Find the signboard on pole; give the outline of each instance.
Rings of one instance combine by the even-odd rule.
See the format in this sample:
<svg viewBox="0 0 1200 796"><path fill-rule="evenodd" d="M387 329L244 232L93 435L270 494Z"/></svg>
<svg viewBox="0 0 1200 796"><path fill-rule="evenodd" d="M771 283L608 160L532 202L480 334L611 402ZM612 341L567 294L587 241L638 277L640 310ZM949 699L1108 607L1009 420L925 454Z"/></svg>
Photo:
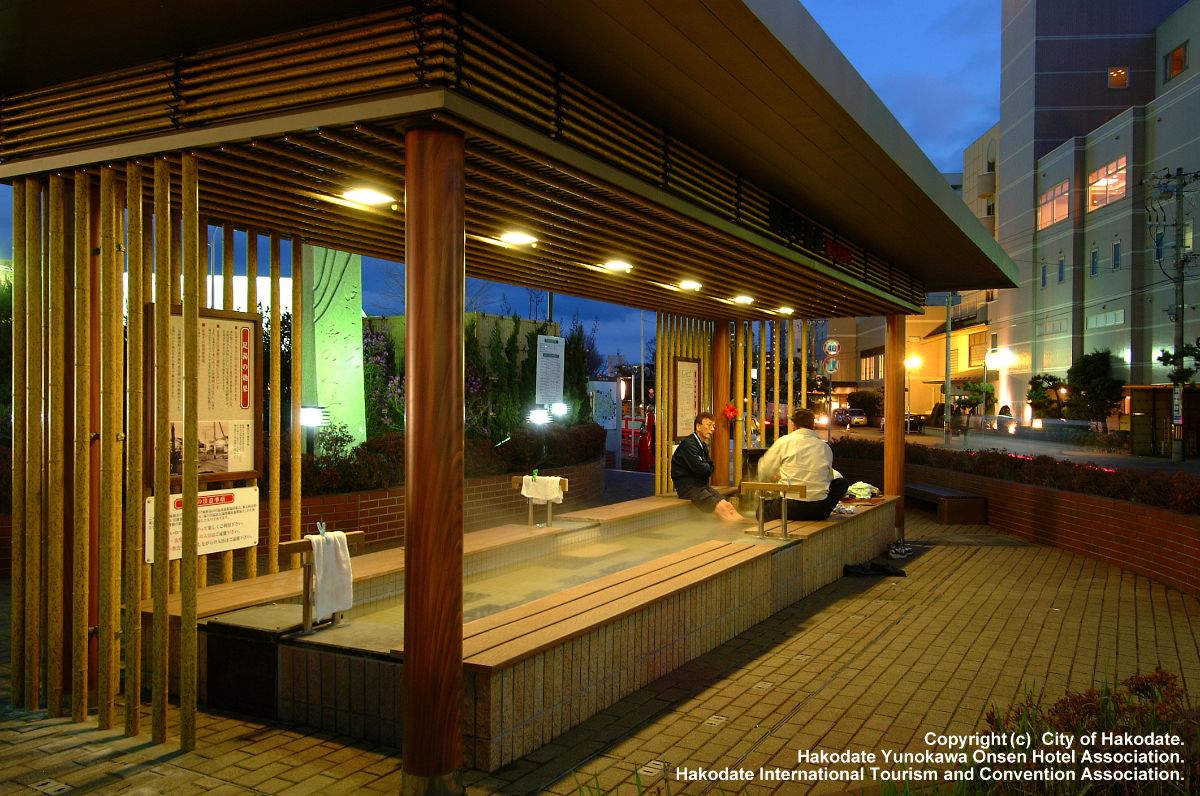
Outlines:
<svg viewBox="0 0 1200 796"><path fill-rule="evenodd" d="M564 367L565 359L565 338L555 336L537 335L535 404L554 404L563 402Z"/></svg>
<svg viewBox="0 0 1200 796"><path fill-rule="evenodd" d="M841 349L840 341L833 338L827 338L824 342L823 348L825 353L830 357L833 357L840 353Z"/></svg>
<svg viewBox="0 0 1200 796"><path fill-rule="evenodd" d="M257 545L259 532L259 491L256 486L203 492L198 494L198 555L204 555ZM172 561L182 557L182 494L172 494L169 503L169 557ZM153 563L154 541L154 497L145 500L145 540L144 547L146 563Z"/></svg>
<svg viewBox="0 0 1200 796"><path fill-rule="evenodd" d="M830 356L823 360L822 359L821 368L824 373L831 376L837 372L840 365L839 361L836 357Z"/></svg>
<svg viewBox="0 0 1200 796"><path fill-rule="evenodd" d="M1182 385L1175 385L1173 389L1173 425L1183 425L1183 390Z"/></svg>

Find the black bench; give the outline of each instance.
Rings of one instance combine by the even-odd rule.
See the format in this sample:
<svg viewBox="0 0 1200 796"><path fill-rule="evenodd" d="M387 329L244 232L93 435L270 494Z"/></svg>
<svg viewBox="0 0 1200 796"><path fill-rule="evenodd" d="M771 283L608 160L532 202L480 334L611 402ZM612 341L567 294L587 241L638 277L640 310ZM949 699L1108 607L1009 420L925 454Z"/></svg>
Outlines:
<svg viewBox="0 0 1200 796"><path fill-rule="evenodd" d="M987 507L986 498L970 493L925 483L907 483L905 487L905 497L936 504L937 510L937 519L940 524L987 524Z"/></svg>

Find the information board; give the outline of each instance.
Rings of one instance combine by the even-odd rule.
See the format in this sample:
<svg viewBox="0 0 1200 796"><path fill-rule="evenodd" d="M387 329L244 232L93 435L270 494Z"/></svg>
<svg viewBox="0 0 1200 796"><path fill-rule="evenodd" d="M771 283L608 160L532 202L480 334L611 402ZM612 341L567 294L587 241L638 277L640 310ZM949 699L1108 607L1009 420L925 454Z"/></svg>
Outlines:
<svg viewBox="0 0 1200 796"><path fill-rule="evenodd" d="M256 486L203 492L198 495L198 555L205 555L257 545L259 530L259 491ZM174 560L182 557L182 494L171 494L169 501L169 558ZM145 500L145 561L153 564L154 540L154 497Z"/></svg>
<svg viewBox="0 0 1200 796"><path fill-rule="evenodd" d="M535 404L546 405L563 402L564 365L565 361L565 341L562 337L539 335L537 338Z"/></svg>
<svg viewBox="0 0 1200 796"><path fill-rule="evenodd" d="M675 439L681 439L693 433L695 418L700 410L700 364L698 359L686 358L676 358L675 365L674 391L675 395Z"/></svg>

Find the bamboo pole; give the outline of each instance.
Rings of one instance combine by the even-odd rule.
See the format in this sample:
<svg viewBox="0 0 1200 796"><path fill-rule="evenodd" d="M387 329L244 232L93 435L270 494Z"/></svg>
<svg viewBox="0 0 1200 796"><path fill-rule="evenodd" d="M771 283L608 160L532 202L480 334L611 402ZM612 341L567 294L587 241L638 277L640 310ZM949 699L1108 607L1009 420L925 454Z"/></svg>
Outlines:
<svg viewBox="0 0 1200 796"><path fill-rule="evenodd" d="M25 704L25 615L26 457L27 411L26 296L27 292L26 199L25 179L13 180L13 326L12 349L13 414L11 596L11 625L10 632L12 705Z"/></svg>
<svg viewBox="0 0 1200 796"><path fill-rule="evenodd" d="M26 343L27 437L25 487L25 705L28 710L40 707L42 638L41 634L43 497L43 395L42 274L41 186L37 180L27 179L25 183L26 307Z"/></svg>
<svg viewBox="0 0 1200 796"><path fill-rule="evenodd" d="M290 462L291 478L289 499L291 540L301 539L301 513L302 505L301 488L302 430L300 422L303 388L302 351L303 337L302 302L302 244L299 238L292 238L291 243L291 277L292 281L291 344L291 413L290 436ZM300 554L292 554L289 567L296 570L300 565Z"/></svg>
<svg viewBox="0 0 1200 796"><path fill-rule="evenodd" d="M170 395L172 388L172 365L170 353L170 326L173 268L170 200L171 164L160 156L154 163L154 212L155 260L154 273L155 395L154 522L152 582L153 618L151 651L152 693L152 740L159 745L167 740L168 689L167 678L169 662L168 638L169 624L167 605L170 590L169 523L171 438L170 427Z"/></svg>
<svg viewBox="0 0 1200 796"><path fill-rule="evenodd" d="M281 428L281 362L282 350L280 330L281 324L280 299L280 273L281 269L280 238L276 233L270 236L270 355L270 381L268 493L268 573L275 574L279 571L278 552L281 519L280 504Z"/></svg>
<svg viewBox="0 0 1200 796"><path fill-rule="evenodd" d="M709 359L712 375L713 413L720 433L718 444L713 446L712 456L714 465L714 482L721 487L730 486L729 447L732 433L730 423L725 419L723 411L730 398L730 377L731 369L730 346L730 325L728 320L712 323Z"/></svg>
<svg viewBox="0 0 1200 796"><path fill-rule="evenodd" d="M208 291L208 282L211 271L212 255L210 248L208 221L197 216L197 237L196 242L197 264L197 308L211 308L213 298ZM198 589L206 588L208 584L208 555L198 555L196 561L196 580ZM185 217L184 224L188 222Z"/></svg>
<svg viewBox="0 0 1200 796"><path fill-rule="evenodd" d="M183 287L183 348L184 356L183 379L183 448L181 595L179 685L180 715L180 746L183 751L195 749L196 733L197 679L197 617L196 594L197 589L198 477L198 347L201 270L200 265L197 164L194 154L186 153L182 156L181 201L184 240Z"/></svg>
<svg viewBox="0 0 1200 796"><path fill-rule="evenodd" d="M766 414L765 410L766 404L766 369L767 327L765 321L759 321L758 328L759 351L758 378L758 418L760 433L760 445L765 447L767 443L766 436Z"/></svg>
<svg viewBox="0 0 1200 796"><path fill-rule="evenodd" d="M180 305L182 301L181 288L181 277L183 258L183 238L182 215L177 208L171 215L171 225L172 233L170 237L171 253L171 279L170 283L171 301L172 305ZM180 588L180 560L176 559L169 562L169 588L171 593L178 593ZM168 188L168 197L170 192ZM178 420L181 418L172 418Z"/></svg>
<svg viewBox="0 0 1200 796"><path fill-rule="evenodd" d="M746 330L747 322L740 320L735 321L734 402L737 409L737 424L732 430L734 442L733 461L734 486L740 486L742 479L742 452L744 448L744 429L747 417L745 397L746 363Z"/></svg>
<svg viewBox="0 0 1200 796"><path fill-rule="evenodd" d="M803 323L801 330L801 351L800 355L801 363L801 408L808 408L808 377L810 320L806 319Z"/></svg>
<svg viewBox="0 0 1200 796"><path fill-rule="evenodd" d="M83 722L88 715L89 607L91 492L90 450L91 446L91 402L87 394L91 376L91 281L90 268L92 243L91 239L90 176L81 170L74 174L74 350L76 399L74 405L73 509L72 514L73 549L72 604L72 721Z"/></svg>
<svg viewBox="0 0 1200 796"><path fill-rule="evenodd" d="M671 453L668 449L668 437L665 428L668 423L672 422L665 411L667 405L664 396L665 379L664 356L664 314L657 311L655 321L656 326L655 365L656 383L655 402L656 425L655 429L656 471L656 495L666 495L668 491L664 485L670 482L670 465Z"/></svg>
<svg viewBox="0 0 1200 796"><path fill-rule="evenodd" d="M233 310L234 243L234 229L232 223L226 222L222 228L222 310ZM221 553L221 579L223 583L233 582L234 550L226 550ZM234 485L229 483L229 488Z"/></svg>
<svg viewBox="0 0 1200 796"><path fill-rule="evenodd" d="M794 430L792 418L795 408L794 368L795 352L794 346L795 322L789 318L787 325L787 339L786 343L787 359L787 387L788 407L787 428L789 434Z"/></svg>
<svg viewBox="0 0 1200 796"><path fill-rule="evenodd" d="M99 507L100 527L98 546L99 657L98 662L98 716L100 730L113 727L116 692L117 656L119 651L118 630L119 572L121 525L121 450L123 387L121 346L122 342L121 271L116 224L116 173L110 165L100 169L100 228L101 352L101 457Z"/></svg>
<svg viewBox="0 0 1200 796"><path fill-rule="evenodd" d="M251 313L257 313L258 309L257 287L258 265L258 232L253 228L249 228L247 233L246 273L247 281L247 301L246 312ZM245 570L247 578L255 578L257 574L257 564L258 538L256 533L256 540L255 544L245 549ZM250 479L248 486L258 486L258 479ZM257 384L256 389L262 390L262 384ZM254 355L261 356L263 352L259 351Z"/></svg>
<svg viewBox="0 0 1200 796"><path fill-rule="evenodd" d="M772 420L773 440L780 437L784 422L780 415L780 374L783 364L781 357L781 330L779 321L773 321L772 353L773 370L772 379L772 395L773 405Z"/></svg>
<svg viewBox="0 0 1200 796"><path fill-rule="evenodd" d="M144 523L143 422L144 376L143 370L144 286L144 226L142 196L143 169L135 160L126 165L128 302L127 313L127 403L125 529L124 619L122 633L124 688L124 731L127 736L140 734L141 680L141 605L143 560L142 545Z"/></svg>
<svg viewBox="0 0 1200 796"><path fill-rule="evenodd" d="M713 365L712 354L713 330L715 325L711 320L703 325L701 332L701 353L702 371L704 375L702 395L706 398L706 408L715 415L719 410L715 403L713 396Z"/></svg>
<svg viewBox="0 0 1200 796"><path fill-rule="evenodd" d="M51 329L56 330L50 337L48 484L47 496L48 516L46 547L46 702L48 714L55 717L62 716L63 578L65 517L64 495L65 475L64 445L66 438L65 331L67 327L64 314L65 259L65 180L60 174L50 177L48 217L49 239L48 319Z"/></svg>
<svg viewBox="0 0 1200 796"><path fill-rule="evenodd" d="M143 330L145 334L145 305L150 302L154 292L154 270L152 266L154 261L154 238L153 229L149 226L153 217L153 202L143 202L142 219L142 266ZM143 542L141 569L141 600L151 599L151 566L145 562L146 557ZM151 495L145 484L146 476L143 472L143 487L141 492L143 499L143 523L145 511L145 499ZM145 359L143 355L143 391L146 387L148 380L153 378L153 369L149 375L145 372ZM145 439L143 439L142 468L153 465L147 465ZM146 431L145 420L143 416L143 437ZM151 442L153 442L153 430L151 430ZM141 621L139 608L139 628ZM147 333L152 334L153 329Z"/></svg>

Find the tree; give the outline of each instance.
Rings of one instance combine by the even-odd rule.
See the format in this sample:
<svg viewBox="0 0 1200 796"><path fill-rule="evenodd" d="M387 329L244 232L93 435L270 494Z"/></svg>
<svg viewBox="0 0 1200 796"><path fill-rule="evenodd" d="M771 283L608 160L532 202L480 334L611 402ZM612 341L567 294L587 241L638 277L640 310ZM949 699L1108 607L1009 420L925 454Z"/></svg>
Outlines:
<svg viewBox="0 0 1200 796"><path fill-rule="evenodd" d="M1168 379L1175 385L1186 385L1192 382L1197 372L1194 363L1200 360L1200 347L1192 343L1185 343L1178 354L1162 349L1156 361L1172 369L1168 372ZM1193 367L1187 367L1188 359L1192 361Z"/></svg>
<svg viewBox="0 0 1200 796"><path fill-rule="evenodd" d="M980 428L984 428L984 419L989 408L995 405L994 395L995 389L993 385L976 382L964 384L965 393L956 398L956 405L960 410L975 414L975 409L982 406L980 413L981 419Z"/></svg>
<svg viewBox="0 0 1200 796"><path fill-rule="evenodd" d="M882 413L882 393L876 390L856 390L848 395L846 399L848 404L851 408L860 409L864 411L869 417L879 417Z"/></svg>
<svg viewBox="0 0 1200 796"><path fill-rule="evenodd" d="M1065 403L1062 391L1065 384L1059 377L1051 374L1037 374L1030 379L1026 397L1027 401L1031 405L1033 417L1038 418L1062 418L1065 407Z"/></svg>
<svg viewBox="0 0 1200 796"><path fill-rule="evenodd" d="M1101 424L1103 432L1108 433L1107 418L1121 404L1123 381L1111 377L1111 350L1105 349L1081 356L1068 370L1067 379L1069 394L1067 404L1068 412L1078 418Z"/></svg>
<svg viewBox="0 0 1200 796"><path fill-rule="evenodd" d="M587 361L587 337L582 325L576 316L565 338L564 380L563 384L564 400L569 408L571 422L587 422L591 420L591 406L588 396L587 384L588 380Z"/></svg>

